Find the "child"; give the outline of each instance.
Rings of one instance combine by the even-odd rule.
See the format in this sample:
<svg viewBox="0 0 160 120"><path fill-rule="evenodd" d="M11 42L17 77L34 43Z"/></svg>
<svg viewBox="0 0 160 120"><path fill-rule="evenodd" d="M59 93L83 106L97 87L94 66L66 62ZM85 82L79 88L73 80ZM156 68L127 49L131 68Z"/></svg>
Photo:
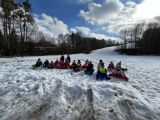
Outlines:
<svg viewBox="0 0 160 120"><path fill-rule="evenodd" d="M69 53L65 60L66 62L70 63L71 61L71 60Z"/></svg>
<svg viewBox="0 0 160 120"><path fill-rule="evenodd" d="M60 62L64 63L65 57L64 59L64 55L63 54L60 58Z"/></svg>
<svg viewBox="0 0 160 120"><path fill-rule="evenodd" d="M98 70L101 65L102 64L104 64L103 60L99 60L99 64L98 64L97 68Z"/></svg>
<svg viewBox="0 0 160 120"><path fill-rule="evenodd" d="M77 72L81 70L82 64L81 66L81 61L79 59L76 65L75 69L72 69L76 72Z"/></svg>
<svg viewBox="0 0 160 120"><path fill-rule="evenodd" d="M90 61L85 71L85 75L86 74L92 75L94 71L93 67L94 69L94 66L91 61Z"/></svg>
<svg viewBox="0 0 160 120"><path fill-rule="evenodd" d="M98 68L98 71L96 77L97 81L99 79L103 80L101 79L106 79L107 77L107 70L104 65L104 63L101 63Z"/></svg>
<svg viewBox="0 0 160 120"><path fill-rule="evenodd" d="M70 69L75 69L76 68L76 64L75 59L72 63L72 66L71 64Z"/></svg>
<svg viewBox="0 0 160 120"><path fill-rule="evenodd" d="M116 69L117 71L121 71L121 61L116 64Z"/></svg>
<svg viewBox="0 0 160 120"><path fill-rule="evenodd" d="M65 62L63 65L64 66L60 66L64 69L68 69L70 65L70 64L66 59Z"/></svg>
<svg viewBox="0 0 160 120"><path fill-rule="evenodd" d="M89 61L90 60L86 59L85 64L81 67L85 69L88 67Z"/></svg>
<svg viewBox="0 0 160 120"><path fill-rule="evenodd" d="M109 65L108 66L108 70L112 71L113 69L114 71L115 67L112 61L111 61Z"/></svg>
<svg viewBox="0 0 160 120"><path fill-rule="evenodd" d="M54 67L57 68L58 68L59 64L59 62L57 58L54 64Z"/></svg>
<svg viewBox="0 0 160 120"><path fill-rule="evenodd" d="M45 63L44 61L43 67L48 67L49 63L50 62L46 59Z"/></svg>
<svg viewBox="0 0 160 120"><path fill-rule="evenodd" d="M36 67L41 67L42 66L42 62L40 58L39 58L36 63L35 66Z"/></svg>
<svg viewBox="0 0 160 120"><path fill-rule="evenodd" d="M50 61L52 62L48 65L48 69L53 69L54 67L55 66L53 61Z"/></svg>

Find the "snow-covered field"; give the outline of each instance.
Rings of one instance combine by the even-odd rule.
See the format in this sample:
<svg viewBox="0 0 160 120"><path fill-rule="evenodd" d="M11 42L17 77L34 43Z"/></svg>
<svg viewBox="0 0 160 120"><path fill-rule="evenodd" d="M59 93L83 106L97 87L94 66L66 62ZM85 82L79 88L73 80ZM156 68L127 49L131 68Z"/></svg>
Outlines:
<svg viewBox="0 0 160 120"><path fill-rule="evenodd" d="M94 64L96 69L99 59L104 59L106 66L111 60L115 63L121 60L123 66L128 68L126 74L129 78L129 82L125 82L117 79L112 78L110 81L96 81L95 76L95 72L93 76L87 76L82 72L78 73L74 73L70 70L60 70L56 69L50 70L46 69L32 70L31 67L36 61L38 57L28 57L6 58L0 58L0 120L94 120L160 120L160 57L156 56L135 56L119 55L113 51L114 48L106 48L94 51L90 54L81 54L71 55L72 60L76 59L87 59L92 60ZM47 57L50 61L60 57L58 56L42 56L40 58L44 61Z"/></svg>

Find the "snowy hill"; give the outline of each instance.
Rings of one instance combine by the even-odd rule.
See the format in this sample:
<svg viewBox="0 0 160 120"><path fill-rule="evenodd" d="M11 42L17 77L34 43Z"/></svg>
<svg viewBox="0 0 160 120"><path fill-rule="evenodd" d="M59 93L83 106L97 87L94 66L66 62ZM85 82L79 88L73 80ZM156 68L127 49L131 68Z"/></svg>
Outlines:
<svg viewBox="0 0 160 120"><path fill-rule="evenodd" d="M93 61L96 70L99 59L103 59L106 65L111 61L115 63L121 60L123 65L129 69L126 74L129 78L129 82L125 82L117 79L112 79L109 81L96 81L95 76L95 72L93 76L86 76L83 72L75 73L70 70L61 70L55 69L51 70L45 69L32 70L31 67L36 61L39 57L26 57L4 58L0 58L0 120L78 120L93 120L91 119L100 120L160 120L160 57L156 56L134 56L120 55L114 52L114 47L106 48L94 51L90 54L79 54L71 55L73 61L79 59L84 60L87 58ZM41 56L40 58L44 61L46 58L50 60L54 60L60 56Z"/></svg>

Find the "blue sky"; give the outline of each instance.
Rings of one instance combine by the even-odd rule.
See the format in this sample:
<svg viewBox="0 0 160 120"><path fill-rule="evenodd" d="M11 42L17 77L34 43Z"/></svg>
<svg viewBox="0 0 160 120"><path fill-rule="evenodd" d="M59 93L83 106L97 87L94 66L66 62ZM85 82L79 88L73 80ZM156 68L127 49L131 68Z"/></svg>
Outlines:
<svg viewBox="0 0 160 120"><path fill-rule="evenodd" d="M152 19L157 16L159 16L159 10L158 12L159 7L155 5L158 4L160 0L154 0L154 2L151 0L96 0L37 0L39 1L34 0L30 0L32 4L33 11L39 30L54 37L57 37L59 33L60 34L64 34L72 32L80 31L82 33L87 36L99 38L106 38L104 39L113 38L117 38L119 34L117 33L124 28L133 26L137 21L144 20ZM147 12L152 12L148 14L142 15L141 14L146 11L147 9ZM152 15L153 11L157 11L157 12L153 15ZM150 8L145 8L149 6L151 4ZM156 8L152 10L148 10L152 8Z"/></svg>
<svg viewBox="0 0 160 120"><path fill-rule="evenodd" d="M33 9L33 12L37 13L35 14L40 14L45 13L51 16L56 17L61 20L63 20L63 22L67 24L69 27L73 27L77 25L81 25L83 24L87 25L84 20L79 17L79 11L82 9L87 9L87 4L80 4L74 0L39 0L38 2L34 0L31 0L31 2L33 6L32 5Z"/></svg>

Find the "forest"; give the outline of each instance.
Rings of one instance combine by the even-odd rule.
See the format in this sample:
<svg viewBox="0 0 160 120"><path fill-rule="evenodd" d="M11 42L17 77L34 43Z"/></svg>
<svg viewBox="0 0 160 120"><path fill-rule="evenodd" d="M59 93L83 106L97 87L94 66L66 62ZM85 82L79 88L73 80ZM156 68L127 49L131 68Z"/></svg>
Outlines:
<svg viewBox="0 0 160 120"><path fill-rule="evenodd" d="M132 55L144 55L142 54L149 55L160 55L160 23L157 21L153 21L155 22L150 22L148 23L142 22L135 25L134 27L122 30L120 33L121 35L121 39L124 40L123 45L117 47L116 51L127 54Z"/></svg>

